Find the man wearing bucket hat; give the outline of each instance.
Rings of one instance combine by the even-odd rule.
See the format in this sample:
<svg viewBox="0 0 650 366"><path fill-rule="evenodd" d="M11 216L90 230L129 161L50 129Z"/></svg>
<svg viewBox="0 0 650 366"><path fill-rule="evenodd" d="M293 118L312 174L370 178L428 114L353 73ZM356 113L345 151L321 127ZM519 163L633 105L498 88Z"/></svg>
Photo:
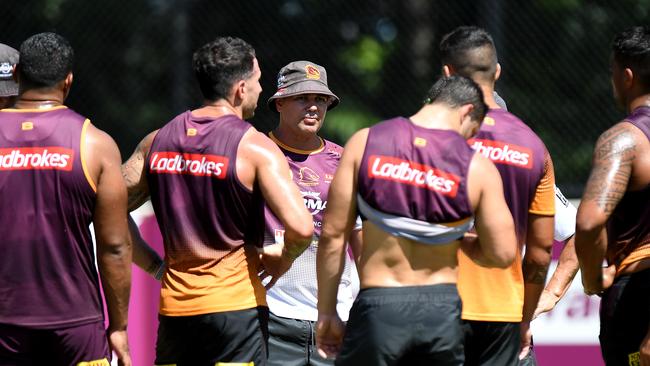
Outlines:
<svg viewBox="0 0 650 366"><path fill-rule="evenodd" d="M334 108L340 100L328 87L326 69L310 61L294 61L282 68L279 73L277 92L267 100L269 108L279 113L280 120L278 125L269 135L285 155L290 167L293 180L300 190L306 206L313 216L315 239L307 250L295 260L291 269L281 277L267 293L267 301L270 309L269 330L269 365L330 365L334 362L321 357L315 349L315 322L317 318L317 296L316 263L317 240L321 230L323 212L327 203L329 186L339 162L343 149L339 145L318 136L328 110ZM352 256L349 251L345 258L345 268L339 290L337 309L341 319L346 320L358 288L358 278ZM268 207L265 211L266 223L265 244L282 243L284 228ZM359 244L360 226L350 236L351 245Z"/></svg>
<svg viewBox="0 0 650 366"><path fill-rule="evenodd" d="M13 104L18 94L18 85L13 77L14 67L19 62L19 52L12 48L4 44L0 44L0 109L7 108Z"/></svg>

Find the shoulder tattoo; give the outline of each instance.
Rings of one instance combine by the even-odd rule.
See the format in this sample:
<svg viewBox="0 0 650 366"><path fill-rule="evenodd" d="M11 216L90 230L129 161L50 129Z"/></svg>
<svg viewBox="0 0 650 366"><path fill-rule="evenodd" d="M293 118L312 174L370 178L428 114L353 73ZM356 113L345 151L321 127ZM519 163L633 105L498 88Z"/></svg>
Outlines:
<svg viewBox="0 0 650 366"><path fill-rule="evenodd" d="M602 134L597 141L593 156L593 167L585 191L583 199L594 201L607 214L611 213L625 193L631 175L632 165L635 157L637 144L633 134L626 125L618 124Z"/></svg>

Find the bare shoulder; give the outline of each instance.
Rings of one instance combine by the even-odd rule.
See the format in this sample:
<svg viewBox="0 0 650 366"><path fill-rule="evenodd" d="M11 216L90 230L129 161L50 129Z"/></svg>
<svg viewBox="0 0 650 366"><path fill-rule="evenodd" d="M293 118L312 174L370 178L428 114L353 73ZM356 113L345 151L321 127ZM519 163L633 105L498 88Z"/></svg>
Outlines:
<svg viewBox="0 0 650 366"><path fill-rule="evenodd" d="M159 130L155 130L143 138L137 146L133 153L123 165L123 171L127 171L133 169L137 171L141 170L144 166L144 160L149 152L154 139L157 134Z"/></svg>
<svg viewBox="0 0 650 366"><path fill-rule="evenodd" d="M474 153L468 171L468 181L471 189L476 188L480 188L489 183L498 177L500 182L500 175L494 163L488 158L479 153Z"/></svg>
<svg viewBox="0 0 650 366"><path fill-rule="evenodd" d="M594 160L610 159L615 156L628 155L634 152L642 136L642 132L629 122L623 121L611 127L600 135L596 143L596 147L594 151Z"/></svg>
<svg viewBox="0 0 650 366"><path fill-rule="evenodd" d="M369 128L364 128L354 133L349 139L346 143L343 152L343 157L350 157L359 158L362 156L365 149L368 137L369 132Z"/></svg>
<svg viewBox="0 0 650 366"><path fill-rule="evenodd" d="M474 153L469 169L469 176L475 176L478 178L486 174L488 178L499 174L497 169L493 162L488 158L479 153Z"/></svg>
<svg viewBox="0 0 650 366"><path fill-rule="evenodd" d="M148 153L155 138L159 130L155 130L148 134L141 140L136 149L141 152L146 153L144 154Z"/></svg>
<svg viewBox="0 0 650 366"><path fill-rule="evenodd" d="M369 133L369 128L363 128L354 133L345 144L345 149L351 148L364 149Z"/></svg>
<svg viewBox="0 0 650 366"><path fill-rule="evenodd" d="M268 136L263 133L259 131L254 127L250 127L244 134L241 141L240 145L247 146L260 146L264 147L273 146L277 146Z"/></svg>
<svg viewBox="0 0 650 366"><path fill-rule="evenodd" d="M106 132L98 128L91 123L89 123L86 132L86 136L85 143L90 161L96 160L101 161L105 159L117 159L121 162L121 156L117 145L113 138Z"/></svg>
<svg viewBox="0 0 650 366"><path fill-rule="evenodd" d="M582 201L593 201L606 215L610 215L630 185L630 180L633 176L634 171L635 159L639 152L642 132L629 122L621 121L601 134L596 143L593 154L591 174L587 182Z"/></svg>
<svg viewBox="0 0 650 366"><path fill-rule="evenodd" d="M279 161L285 161L284 156L277 145L266 135L251 127L244 135L241 140L238 149L238 160L242 158L250 162L255 165L260 164L266 164L272 161L279 159Z"/></svg>

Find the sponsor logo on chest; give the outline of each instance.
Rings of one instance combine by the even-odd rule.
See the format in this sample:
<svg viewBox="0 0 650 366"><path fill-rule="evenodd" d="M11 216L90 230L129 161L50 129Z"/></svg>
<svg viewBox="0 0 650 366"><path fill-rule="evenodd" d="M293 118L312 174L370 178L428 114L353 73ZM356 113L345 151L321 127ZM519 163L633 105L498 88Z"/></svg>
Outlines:
<svg viewBox="0 0 650 366"><path fill-rule="evenodd" d="M73 167L74 150L62 147L18 147L14 148L6 148L0 149L0 171L19 170L54 170L71 171Z"/></svg>
<svg viewBox="0 0 650 366"><path fill-rule="evenodd" d="M229 159L223 156L185 153L171 152L156 152L151 155L150 164L150 172L158 174L186 174L198 176L205 176L214 177L220 179L225 179L228 167Z"/></svg>
<svg viewBox="0 0 650 366"><path fill-rule="evenodd" d="M473 149L477 152L488 158L497 164L506 164L529 169L532 169L533 165L533 154L531 149L513 144L496 141L481 139L471 139L467 141Z"/></svg>
<svg viewBox="0 0 650 366"><path fill-rule="evenodd" d="M305 206L310 212L312 216L316 215L320 212L326 208L327 201L321 200L320 196L321 192L301 191L301 192Z"/></svg>
<svg viewBox="0 0 650 366"><path fill-rule="evenodd" d="M460 177L423 164L392 157L373 155L368 159L368 177L373 178L389 180L400 183L412 185L423 188L451 197L455 197L457 192L460 181Z"/></svg>

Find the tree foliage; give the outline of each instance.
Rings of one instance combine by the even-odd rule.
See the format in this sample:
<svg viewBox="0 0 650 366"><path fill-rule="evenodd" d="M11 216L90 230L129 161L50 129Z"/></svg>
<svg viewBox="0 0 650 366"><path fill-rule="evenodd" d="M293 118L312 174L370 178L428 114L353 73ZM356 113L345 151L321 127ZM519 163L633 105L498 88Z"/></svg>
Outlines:
<svg viewBox="0 0 650 366"><path fill-rule="evenodd" d="M288 62L300 59L313 61L326 67L330 86L342 99L341 105L328 114L323 134L342 144L356 130L397 115L409 115L419 108L423 96L440 72L437 46L442 35L459 25L473 24L484 27L494 35L504 72L496 87L508 103L510 108L542 136L554 158L559 183L572 196L579 195L588 173L591 150L599 133L623 116L614 109L609 83L609 42L615 33L632 25L649 24L650 0L545 0L529 1L507 0L394 0L326 1L304 0L243 1L165 0L92 2L80 0L11 0L3 4L0 41L16 47L31 34L44 31L58 31L71 41L76 51L75 84L67 104L91 119L115 138L126 158L144 134L161 126L179 112L198 106L202 102L191 71L191 52L217 35L237 35L254 45L261 64L263 92L256 115L251 121L259 130L268 131L277 124L277 115L266 108L266 99L275 92L277 71Z"/></svg>

